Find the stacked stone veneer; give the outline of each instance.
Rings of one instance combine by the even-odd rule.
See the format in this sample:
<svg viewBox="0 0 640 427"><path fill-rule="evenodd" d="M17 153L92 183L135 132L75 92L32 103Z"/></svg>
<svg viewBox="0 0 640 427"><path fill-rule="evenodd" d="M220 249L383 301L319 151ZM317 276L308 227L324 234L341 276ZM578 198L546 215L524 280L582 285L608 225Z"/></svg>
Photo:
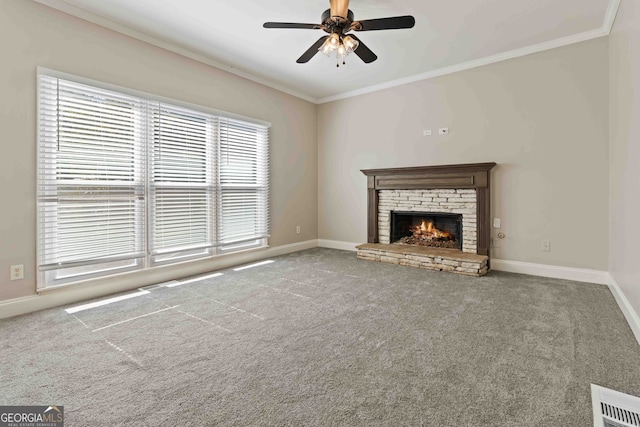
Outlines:
<svg viewBox="0 0 640 427"><path fill-rule="evenodd" d="M417 267L431 270L452 272L465 275L480 276L487 274L488 270L488 257L485 256L457 253L461 255L457 255L450 249L424 249L417 251L409 246L401 245L395 245L369 244L358 245L357 258L359 259L406 266Z"/></svg>
<svg viewBox="0 0 640 427"><path fill-rule="evenodd" d="M439 213L451 213L462 214L462 251L477 254L477 206L475 189L433 189L429 190L380 190L378 194L379 198L378 205L378 223L379 243L390 244L390 227L391 211L409 211Z"/></svg>

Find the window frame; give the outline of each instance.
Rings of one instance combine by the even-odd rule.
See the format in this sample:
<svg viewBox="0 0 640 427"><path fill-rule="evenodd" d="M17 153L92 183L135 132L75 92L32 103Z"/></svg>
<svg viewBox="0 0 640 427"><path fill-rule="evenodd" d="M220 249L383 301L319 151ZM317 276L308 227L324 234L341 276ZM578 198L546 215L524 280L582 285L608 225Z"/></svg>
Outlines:
<svg viewBox="0 0 640 427"><path fill-rule="evenodd" d="M40 290L77 283L91 279L111 276L115 274L152 269L158 266L172 265L247 250L267 247L270 229L269 210L269 178L270 174L269 161L269 136L271 124L265 121L234 114L210 108L73 75L38 66L36 75L37 83L37 166L38 182L37 201L37 289ZM152 252L154 195L153 191L159 188L174 188L169 185L158 185L153 180L153 162L154 139L149 129L152 125L151 113L147 110L145 120L147 128L143 143L146 159L143 163L143 194L142 199L144 220L141 231L136 228L136 233L142 233L144 257L130 260L119 260L101 263L84 263L84 265L61 268L52 267L44 268L41 264L41 250L45 238L43 231L44 220L41 215L41 180L42 156L41 149L43 128L41 126L41 94L40 81L42 75L92 87L94 89L115 92L122 95L143 99L150 111L150 105L163 106L195 112L215 121L228 120L238 120L265 132L266 138L260 148L266 152L266 161L259 172L263 174L266 185L264 192L266 199L263 210L257 212L265 222L265 236L248 241L223 245L219 238L221 223L221 204L223 189L220 179L219 163L221 142L219 133L212 141L213 147L207 149L214 151L213 182L204 185L207 200L205 208L212 217L211 224L211 244L206 247L169 251L163 254ZM55 177L46 176L57 185Z"/></svg>

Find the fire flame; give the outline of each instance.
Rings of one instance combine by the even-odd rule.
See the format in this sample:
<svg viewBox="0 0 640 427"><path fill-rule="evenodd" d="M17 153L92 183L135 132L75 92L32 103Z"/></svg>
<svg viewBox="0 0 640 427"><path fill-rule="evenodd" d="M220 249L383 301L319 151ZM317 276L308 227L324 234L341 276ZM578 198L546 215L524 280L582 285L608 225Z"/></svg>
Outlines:
<svg viewBox="0 0 640 427"><path fill-rule="evenodd" d="M451 233L444 231L439 230L434 226L432 221L426 222L423 218L419 226L412 227L411 230L414 234L415 237L437 238L440 239L452 239L453 237Z"/></svg>

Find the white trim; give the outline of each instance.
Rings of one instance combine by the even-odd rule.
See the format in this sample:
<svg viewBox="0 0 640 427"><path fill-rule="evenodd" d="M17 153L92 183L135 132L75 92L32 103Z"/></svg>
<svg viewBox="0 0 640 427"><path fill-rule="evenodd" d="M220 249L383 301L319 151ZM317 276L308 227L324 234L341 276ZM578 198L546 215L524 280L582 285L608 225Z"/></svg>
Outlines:
<svg viewBox="0 0 640 427"><path fill-rule="evenodd" d="M638 425L634 422L630 422L629 416L633 416L630 414L624 414L624 410L636 414L640 414L640 398L633 395L627 394L591 383L591 390L594 427L605 427L605 420L607 421L606 425L627 426ZM604 412L601 403L611 407L615 408L619 411Z"/></svg>
<svg viewBox="0 0 640 427"><path fill-rule="evenodd" d="M621 0L610 0L605 16L603 26L603 30L608 34L610 33L614 24L616 16L620 6Z"/></svg>
<svg viewBox="0 0 640 427"><path fill-rule="evenodd" d="M0 319L91 299L126 291L137 289L142 287L206 273L217 270L261 260L317 247L319 242L316 239L280 246L250 250L203 260L188 262L128 273L92 280L79 284L75 284L48 289L36 295L8 300L0 302Z"/></svg>
<svg viewBox="0 0 640 427"><path fill-rule="evenodd" d="M113 21L67 3L63 0L33 0L39 3L84 20L164 49L205 64L310 102L316 104L320 104L356 96L449 74L515 58L577 43L608 35L611 31L621 0L609 0L602 27L573 35L475 60L442 68L392 81L322 98L317 98L238 69L234 66L229 65L157 37Z"/></svg>
<svg viewBox="0 0 640 427"><path fill-rule="evenodd" d="M537 276L571 280L580 282L593 283L605 285L609 284L609 273L606 271L549 265L497 259L491 259L491 270L517 273ZM318 246L321 247L353 251L358 251L354 248L361 243L355 243L331 240L319 239Z"/></svg>
<svg viewBox="0 0 640 427"><path fill-rule="evenodd" d="M269 253L257 259L262 259L273 256L278 256L318 247L318 240L316 239L309 240L270 248L269 249ZM237 263L233 265L240 265Z"/></svg>
<svg viewBox="0 0 640 427"><path fill-rule="evenodd" d="M108 287L103 284L98 286L88 283L84 286L80 285L59 288L55 293L52 288L48 293L0 301L0 319L76 302L173 280L182 277L188 277L209 272L215 270L318 247L355 251L356 243L322 239L318 239L234 254L214 259L215 262L188 268L186 262L176 275L175 270L169 279L162 279L160 274L154 275L146 279L142 278L122 281L112 278ZM609 273L604 271L563 267L496 259L492 259L491 263L494 270L601 284L608 285L640 346L640 317L635 311L615 280Z"/></svg>
<svg viewBox="0 0 640 427"><path fill-rule="evenodd" d="M177 45L171 42L121 24L78 7L67 3L63 0L33 0L49 7L122 34L150 44L185 57L219 69L254 82L313 103L318 103L315 98L303 93L261 78L250 73L239 69L232 65L226 64L194 51Z"/></svg>
<svg viewBox="0 0 640 427"><path fill-rule="evenodd" d="M608 285L610 290L619 306L629 325L639 345L640 345L640 317L631 304L611 274L608 274Z"/></svg>
<svg viewBox="0 0 640 427"><path fill-rule="evenodd" d="M640 345L640 317L624 294L620 287L610 273L606 271L555 266L514 261L495 259L491 259L491 267L493 270L569 280L607 285L626 319L639 345Z"/></svg>
<svg viewBox="0 0 640 427"><path fill-rule="evenodd" d="M594 424L592 425L595 427L604 427L602 415L600 402L601 398L600 397L600 391L601 387L595 384L591 383L591 389L592 407Z"/></svg>
<svg viewBox="0 0 640 427"><path fill-rule="evenodd" d="M437 69L427 72L351 91L340 94L318 99L316 103L321 104L387 89L403 85L433 78L491 64L528 55L601 37L609 35L603 28L598 29L576 34L558 39L505 52L471 61Z"/></svg>
<svg viewBox="0 0 640 427"><path fill-rule="evenodd" d="M490 260L492 270L524 274L545 277L569 280L581 282L601 284L604 285L608 284L608 272L599 270L585 269L560 266L497 259Z"/></svg>
<svg viewBox="0 0 640 427"><path fill-rule="evenodd" d="M318 245L319 247L335 249L357 252L356 246L362 243L356 243L340 241L322 239L318 239Z"/></svg>

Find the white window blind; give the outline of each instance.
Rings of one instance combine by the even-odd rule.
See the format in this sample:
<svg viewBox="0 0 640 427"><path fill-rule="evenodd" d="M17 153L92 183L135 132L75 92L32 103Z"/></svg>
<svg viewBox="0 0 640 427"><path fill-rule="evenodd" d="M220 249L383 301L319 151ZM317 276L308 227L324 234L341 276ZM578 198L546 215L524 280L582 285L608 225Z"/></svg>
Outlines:
<svg viewBox="0 0 640 427"><path fill-rule="evenodd" d="M182 259L186 255L198 255L209 253L215 242L214 218L215 214L215 177L216 119L207 115L162 104L153 105L153 138L151 146L151 167L152 173L150 185L152 210L152 220L151 253L155 262L166 261L177 257Z"/></svg>
<svg viewBox="0 0 640 427"><path fill-rule="evenodd" d="M268 235L269 214L268 207L269 188L268 183L268 157L267 144L268 136L267 129L259 129L236 120L220 118L220 126L220 240L224 250L248 244L252 244L259 239L265 239Z"/></svg>
<svg viewBox="0 0 640 427"><path fill-rule="evenodd" d="M43 287L198 257L211 256L221 252L266 245L269 231L268 185L268 126L188 108L157 100L86 85L41 74L39 80L38 198L38 286Z"/></svg>
<svg viewBox="0 0 640 427"><path fill-rule="evenodd" d="M62 278L68 275L93 273L92 265L107 268L114 264L129 268L138 267L145 256L144 237L145 224L144 191L144 166L145 156L143 142L145 127L143 117L144 104L135 98L45 76L40 76L40 125L38 183L39 248L39 267L41 271L62 270Z"/></svg>

